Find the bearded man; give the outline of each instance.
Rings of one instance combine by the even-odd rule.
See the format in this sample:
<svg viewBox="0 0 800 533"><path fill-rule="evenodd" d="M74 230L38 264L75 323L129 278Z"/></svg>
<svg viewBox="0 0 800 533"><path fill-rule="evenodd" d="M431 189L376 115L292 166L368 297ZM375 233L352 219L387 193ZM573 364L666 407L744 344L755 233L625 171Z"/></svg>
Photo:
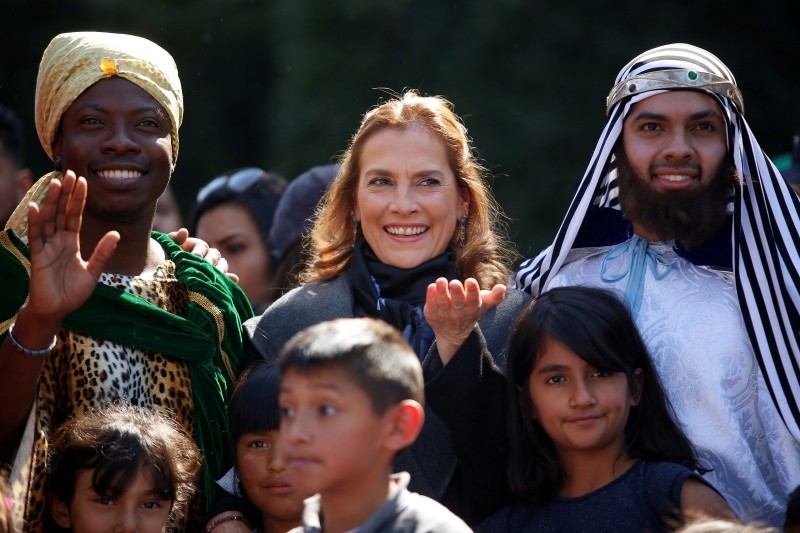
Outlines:
<svg viewBox="0 0 800 533"><path fill-rule="evenodd" d="M707 476L741 518L781 525L789 492L800 483L800 346L800 253L800 202L756 141L743 116L743 99L732 74L718 58L702 49L683 43L654 48L636 57L621 70L606 101L608 121L578 191L552 245L535 258L523 263L517 275L517 286L535 296L549 288L567 285L589 285L619 290L632 311L680 423L696 447L701 464L712 469Z"/></svg>

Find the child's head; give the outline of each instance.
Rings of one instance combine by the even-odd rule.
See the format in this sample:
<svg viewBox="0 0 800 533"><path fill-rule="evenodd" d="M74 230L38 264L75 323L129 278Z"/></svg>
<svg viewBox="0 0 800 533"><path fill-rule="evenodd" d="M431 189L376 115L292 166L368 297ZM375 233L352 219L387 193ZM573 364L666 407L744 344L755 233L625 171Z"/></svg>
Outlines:
<svg viewBox="0 0 800 533"><path fill-rule="evenodd" d="M544 292L522 312L515 323L509 343L507 373L509 386L511 458L509 469L509 480L516 495L532 501L546 500L556 494L563 481L563 471L559 463L557 450L562 436L547 430L546 413L562 416L557 410L561 399L561 408L589 411L594 402L613 402L600 408L606 419L618 424L609 431L618 431L622 455L657 460L669 460L697 468L694 453L688 440L672 419L670 409L647 350L626 307L615 295L604 290L584 287L563 287ZM557 396L580 377L586 376L587 389L576 388L566 396ZM617 419L610 416L614 409L618 410Z"/></svg>
<svg viewBox="0 0 800 533"><path fill-rule="evenodd" d="M235 448L236 472L240 485L238 489L244 492L262 513L264 531L288 530L300 525L303 508L303 497L308 495L298 493L286 478L285 463L277 448L280 420L278 401L280 374L276 365L271 362L259 361L248 368L239 378L232 392L228 407L230 429Z"/></svg>
<svg viewBox="0 0 800 533"><path fill-rule="evenodd" d="M423 422L424 383L418 358L396 329L382 321L369 318L345 318L315 325L296 334L282 349L279 360L282 377L279 400L281 412L281 450L286 456L289 473L293 483L310 492L322 492L339 481L368 473L385 477L390 471L394 456L415 441Z"/></svg>
<svg viewBox="0 0 800 533"><path fill-rule="evenodd" d="M243 434L278 430L280 426L280 412L278 406L278 395L280 383L280 371L273 362L265 361L258 361L246 369L239 377L234 387L228 404L229 420L229 425L232 441L237 442Z"/></svg>
<svg viewBox="0 0 800 533"><path fill-rule="evenodd" d="M196 478L202 463L200 452L185 430L171 419L152 410L121 404L116 404L70 419L57 429L50 446L47 476L51 516L59 526L76 532L109 530L122 524L133 525L139 531L163 531L186 510L189 501L195 490Z"/></svg>
<svg viewBox="0 0 800 533"><path fill-rule="evenodd" d="M397 330L380 320L368 318L344 318L314 325L297 334L287 342L280 354L279 363L281 372L285 375L289 371L309 375L325 369L339 368L368 396L375 414L381 415L389 408L405 400L413 400L420 404L424 404L424 386L419 359Z"/></svg>

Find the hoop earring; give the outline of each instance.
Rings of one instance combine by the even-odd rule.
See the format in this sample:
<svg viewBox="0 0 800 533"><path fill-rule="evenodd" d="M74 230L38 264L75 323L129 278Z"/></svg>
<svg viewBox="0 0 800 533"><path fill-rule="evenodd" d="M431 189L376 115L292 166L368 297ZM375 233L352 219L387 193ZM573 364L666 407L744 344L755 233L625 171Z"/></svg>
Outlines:
<svg viewBox="0 0 800 533"><path fill-rule="evenodd" d="M459 247L463 249L465 245L466 235L466 231L467 215L461 215L459 223L459 240L458 238Z"/></svg>

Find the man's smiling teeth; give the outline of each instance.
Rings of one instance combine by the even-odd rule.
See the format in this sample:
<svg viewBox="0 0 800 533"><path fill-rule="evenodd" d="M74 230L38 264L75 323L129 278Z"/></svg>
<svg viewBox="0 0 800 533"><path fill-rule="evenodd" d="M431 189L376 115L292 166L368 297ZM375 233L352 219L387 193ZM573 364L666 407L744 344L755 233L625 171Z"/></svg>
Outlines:
<svg viewBox="0 0 800 533"><path fill-rule="evenodd" d="M686 181L692 179L690 176L682 175L664 175L659 177L667 181L675 182L679 182Z"/></svg>
<svg viewBox="0 0 800 533"><path fill-rule="evenodd" d="M386 231L394 235L405 236L409 236L418 235L427 231L427 227L386 227Z"/></svg>
<svg viewBox="0 0 800 533"><path fill-rule="evenodd" d="M133 179L140 178L142 174L140 171L124 170L105 170L101 171L96 172L100 177L108 179Z"/></svg>

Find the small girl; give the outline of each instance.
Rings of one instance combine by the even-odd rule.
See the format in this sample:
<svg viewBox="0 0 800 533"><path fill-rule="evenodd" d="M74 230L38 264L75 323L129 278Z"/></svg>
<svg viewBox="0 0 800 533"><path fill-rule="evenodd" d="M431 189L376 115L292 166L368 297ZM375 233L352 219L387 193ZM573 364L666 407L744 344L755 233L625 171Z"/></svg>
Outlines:
<svg viewBox="0 0 800 533"><path fill-rule="evenodd" d="M265 533L284 533L301 524L304 496L297 493L286 478L285 465L277 450L280 421L278 402L280 372L273 363L260 361L251 366L241 375L234 388L229 403L229 423L232 440L235 444L235 468L218 482L228 493L245 497L259 509L261 521L253 530ZM211 527L228 519L230 516L211 521Z"/></svg>
<svg viewBox="0 0 800 533"><path fill-rule="evenodd" d="M507 369L510 398L509 439L509 484L519 501L490 516L477 530L483 533L513 531L559 532L566 531L621 532L670 531L689 510L716 516L735 517L722 496L699 476L700 469L690 442L672 418L668 404L646 348L625 306L612 294L599 289L566 286L545 292L522 312L514 326L509 343Z"/></svg>
<svg viewBox="0 0 800 533"><path fill-rule="evenodd" d="M124 404L114 404L71 419L58 428L51 443L47 474L48 500L51 520L45 530L59 531L59 527L77 533L94 533L126 530L157 533L181 527L188 504L196 489L196 480L202 461L199 450L185 430L171 419L152 410Z"/></svg>

